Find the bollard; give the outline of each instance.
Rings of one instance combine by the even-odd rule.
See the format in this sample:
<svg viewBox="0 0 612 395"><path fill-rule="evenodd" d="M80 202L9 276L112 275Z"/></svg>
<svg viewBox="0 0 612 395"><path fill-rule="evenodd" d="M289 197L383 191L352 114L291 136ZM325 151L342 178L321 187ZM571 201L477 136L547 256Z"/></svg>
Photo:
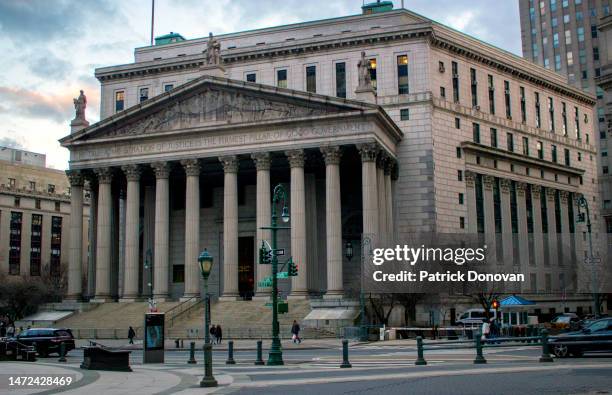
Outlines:
<svg viewBox="0 0 612 395"><path fill-rule="evenodd" d="M340 368L351 368L352 366L349 361L348 354L348 340L344 339L343 341L342 339L343 355L343 361L341 365L340 364Z"/></svg>
<svg viewBox="0 0 612 395"><path fill-rule="evenodd" d="M191 342L190 345L190 357L187 363L190 364L195 364L197 363L195 359L195 342Z"/></svg>
<svg viewBox="0 0 612 395"><path fill-rule="evenodd" d="M180 340L180 344L181 346L179 347L184 348L184 340L182 339Z"/></svg>
<svg viewBox="0 0 612 395"><path fill-rule="evenodd" d="M423 349L423 340L421 336L417 336L416 340L417 344L417 360L415 361L415 365L427 365L427 363L425 359L424 360Z"/></svg>
<svg viewBox="0 0 612 395"><path fill-rule="evenodd" d="M66 345L63 341L61 344L60 342L60 356L58 360L58 362L66 362Z"/></svg>
<svg viewBox="0 0 612 395"><path fill-rule="evenodd" d="M257 365L265 365L265 363L262 358L262 341L260 340L258 341L257 342L257 358L254 364Z"/></svg>
<svg viewBox="0 0 612 395"><path fill-rule="evenodd" d="M483 353L481 335L479 332L477 332L475 338L476 356L473 363L476 364L483 364L487 363L486 359L484 358Z"/></svg>
<svg viewBox="0 0 612 395"><path fill-rule="evenodd" d="M226 364L231 365L236 364L236 363L233 357L233 344L234 344L232 340L228 341L228 359L226 360Z"/></svg>
<svg viewBox="0 0 612 395"><path fill-rule="evenodd" d="M553 362L553 360L550 354L549 346L548 341L548 331L544 328L541 333L542 354L539 360L539 362Z"/></svg>

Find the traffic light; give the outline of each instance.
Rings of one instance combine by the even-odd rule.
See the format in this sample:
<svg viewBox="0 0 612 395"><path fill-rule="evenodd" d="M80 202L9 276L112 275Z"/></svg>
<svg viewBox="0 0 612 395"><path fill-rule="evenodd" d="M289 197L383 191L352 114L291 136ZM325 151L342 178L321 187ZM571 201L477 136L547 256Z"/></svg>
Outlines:
<svg viewBox="0 0 612 395"><path fill-rule="evenodd" d="M577 222L580 223L584 223L585 221L585 213L578 213L578 215Z"/></svg>
<svg viewBox="0 0 612 395"><path fill-rule="evenodd" d="M268 250L265 245L263 241L262 244L260 248L259 249L259 258L258 260L259 264L271 264L271 251Z"/></svg>
<svg viewBox="0 0 612 395"><path fill-rule="evenodd" d="M499 302L497 300L493 300L492 305L492 309L493 307L496 311L499 307Z"/></svg>
<svg viewBox="0 0 612 395"><path fill-rule="evenodd" d="M293 261L291 257L288 263L289 264L288 269L288 275L291 276L297 276L298 274L298 267L296 263L294 262Z"/></svg>

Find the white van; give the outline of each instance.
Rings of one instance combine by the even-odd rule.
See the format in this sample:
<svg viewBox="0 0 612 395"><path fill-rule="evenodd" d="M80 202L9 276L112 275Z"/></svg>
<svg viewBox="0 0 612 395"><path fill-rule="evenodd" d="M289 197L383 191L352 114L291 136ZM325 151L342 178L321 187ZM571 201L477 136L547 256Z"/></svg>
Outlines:
<svg viewBox="0 0 612 395"><path fill-rule="evenodd" d="M472 309L467 309L459 318L456 323L461 326L471 326L477 324L482 324L485 319L485 310L481 308L476 308ZM494 309L490 309L490 316L492 320L497 318L496 312Z"/></svg>

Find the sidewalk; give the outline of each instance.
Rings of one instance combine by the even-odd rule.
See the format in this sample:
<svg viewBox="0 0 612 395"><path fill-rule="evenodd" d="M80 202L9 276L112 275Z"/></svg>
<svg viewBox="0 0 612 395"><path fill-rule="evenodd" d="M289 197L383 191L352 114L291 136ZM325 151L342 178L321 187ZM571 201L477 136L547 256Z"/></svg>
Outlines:
<svg viewBox="0 0 612 395"><path fill-rule="evenodd" d="M290 340L282 340L281 342L283 349L303 349L307 350L328 349L334 349L342 347L341 339L304 339L301 344L295 344ZM128 339L94 339L92 341L108 347L130 350L141 350L143 347L143 341L139 339L135 340L135 344L129 344ZM190 342L194 340L196 349L201 351L204 341L200 339L197 340L183 339L183 347L176 348L175 340L165 340L165 351L185 351L190 349ZM234 351L252 351L256 350L257 344L257 339L247 340L240 339L234 340ZM228 340L224 339L222 343L213 345L213 350L222 350L227 351L228 347ZM89 345L89 341L85 339L75 339L77 349L78 348ZM271 339L263 339L262 347L265 350L269 348L271 343Z"/></svg>

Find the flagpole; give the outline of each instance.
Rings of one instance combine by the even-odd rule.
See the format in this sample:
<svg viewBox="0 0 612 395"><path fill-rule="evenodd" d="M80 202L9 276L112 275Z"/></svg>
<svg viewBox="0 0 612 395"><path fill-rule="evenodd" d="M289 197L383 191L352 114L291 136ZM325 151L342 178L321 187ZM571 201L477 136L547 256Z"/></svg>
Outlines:
<svg viewBox="0 0 612 395"><path fill-rule="evenodd" d="M151 22L151 28L150 45L153 46L154 42L154 20L155 4L155 0L152 0Z"/></svg>

